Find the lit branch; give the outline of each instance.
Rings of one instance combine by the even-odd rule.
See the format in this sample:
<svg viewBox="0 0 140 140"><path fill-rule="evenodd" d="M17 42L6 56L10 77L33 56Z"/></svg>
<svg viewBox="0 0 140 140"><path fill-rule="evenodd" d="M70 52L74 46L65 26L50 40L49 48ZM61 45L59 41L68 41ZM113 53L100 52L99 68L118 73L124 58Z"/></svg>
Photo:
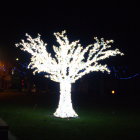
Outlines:
<svg viewBox="0 0 140 140"><path fill-rule="evenodd" d="M97 39L97 37L95 38L96 42L96 43L89 45L80 53L82 54L79 54L79 58L77 55L79 61L76 61L75 63L75 67L76 71L75 72L76 74L72 77L73 79L72 81L74 82L80 78L84 75L90 72L95 71L103 71L101 72L107 71L108 73L110 72L108 68L107 69L107 65L102 65L100 64L99 66L97 62L100 60L101 60L111 57L109 56L114 56L118 54L122 55L124 54L120 52L119 49L111 50L105 50L111 47L110 43L113 43L113 40L107 40L106 43L102 37L101 42ZM83 61L84 57L84 55L89 49L89 52L88 57L86 62ZM90 47L92 47L93 45L93 48L90 49ZM79 72L82 70L83 70L83 72ZM77 66L79 67L76 67Z"/></svg>

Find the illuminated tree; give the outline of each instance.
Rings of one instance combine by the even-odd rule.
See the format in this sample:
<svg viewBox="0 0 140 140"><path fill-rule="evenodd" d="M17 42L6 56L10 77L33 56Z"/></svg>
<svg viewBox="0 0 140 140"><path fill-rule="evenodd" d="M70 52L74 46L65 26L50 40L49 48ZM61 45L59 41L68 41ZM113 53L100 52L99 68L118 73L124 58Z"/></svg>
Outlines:
<svg viewBox="0 0 140 140"><path fill-rule="evenodd" d="M85 47L85 48L79 43L79 39L78 41L70 42L69 41L65 33L67 32L63 31L62 33L54 33L55 36L60 47L54 46L53 45L53 49L55 53L55 56L52 56L52 54L48 52L46 48L47 44L42 41L39 34L37 38L32 38L30 35L26 34L27 37L27 41L22 40L21 43L16 44L17 47L21 46L22 51L26 51L31 54L31 61L28 67L34 70L33 74L34 73L38 72L46 72L46 73L45 77L49 78L54 81L60 83L60 97L58 107L55 112L53 116L64 118L72 117L76 117L78 116L76 112L74 110L72 105L71 96L71 84L86 74L87 74L93 71L99 71L103 72L105 71L110 72L106 65L102 65L99 63L101 59L102 60L111 56L114 56L118 54L123 55L118 49L112 50L108 49L112 46L109 44L113 42L113 40L109 40L105 41L102 37L99 41L97 37L94 38L96 42Z"/></svg>

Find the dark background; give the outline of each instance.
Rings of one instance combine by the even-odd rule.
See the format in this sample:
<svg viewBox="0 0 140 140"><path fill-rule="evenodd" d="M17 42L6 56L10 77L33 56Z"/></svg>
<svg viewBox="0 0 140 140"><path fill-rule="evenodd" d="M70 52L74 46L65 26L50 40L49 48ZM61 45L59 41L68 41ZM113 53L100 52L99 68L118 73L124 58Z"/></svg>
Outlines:
<svg viewBox="0 0 140 140"><path fill-rule="evenodd" d="M60 32L63 30L67 30L67 34L71 41L80 39L81 43L85 46L94 42L93 37L97 36L99 38L103 37L106 39L112 39L115 41L112 48L119 48L125 55L121 57L119 56L114 57L110 58L107 62L109 66L127 66L128 70L127 76L129 76L140 72L139 61L140 59L139 50L139 15L140 11L138 2L134 1L129 2L121 1L113 2L103 1L105 2L98 1L88 2L90 1L76 3L76 1L55 1L43 3L42 1L30 3L25 1L23 2L21 1L17 3L12 2L12 3L7 2L3 4L1 2L0 15L0 59L13 63L17 57L23 61L29 61L29 55L19 49L15 47L15 43L19 43L21 39L25 39L25 33L29 33L32 37L36 37L39 32L42 36L43 41L48 43L48 48L50 48L55 41L53 34L55 32ZM139 84L137 81L139 78L135 82L138 86ZM124 83L127 85L127 82Z"/></svg>
<svg viewBox="0 0 140 140"><path fill-rule="evenodd" d="M66 30L68 35L71 40L78 39L85 45L89 44L93 42L93 36L102 37L106 39L112 39L115 41L114 46L120 49L126 55L120 61L124 61L128 64L132 63L132 64L137 64L136 62L139 58L138 54L139 48L139 4L135 2L123 2L119 1L115 2L106 2L108 1L103 2L99 1L100 2L82 2L76 3L72 1L70 2L55 2L49 3L51 2L45 3L38 2L30 3L25 1L23 2L15 3L11 3L1 4L0 21L0 56L7 56L7 54L11 54L11 56L16 55L20 52L20 50L16 51L14 43L21 41L19 40L25 37L25 33L28 33L35 37L39 32L44 40L44 41L53 44L55 40L53 34L55 32Z"/></svg>

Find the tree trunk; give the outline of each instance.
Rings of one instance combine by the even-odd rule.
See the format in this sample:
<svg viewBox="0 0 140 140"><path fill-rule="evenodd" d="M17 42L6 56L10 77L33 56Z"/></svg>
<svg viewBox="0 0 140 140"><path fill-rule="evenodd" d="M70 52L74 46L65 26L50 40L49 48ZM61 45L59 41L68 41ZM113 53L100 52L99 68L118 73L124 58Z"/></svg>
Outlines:
<svg viewBox="0 0 140 140"><path fill-rule="evenodd" d="M66 80L61 82L60 83L60 96L58 108L57 107L55 114L54 112L54 116L62 118L77 117L78 117L78 116L74 110L72 105L71 96L71 83Z"/></svg>

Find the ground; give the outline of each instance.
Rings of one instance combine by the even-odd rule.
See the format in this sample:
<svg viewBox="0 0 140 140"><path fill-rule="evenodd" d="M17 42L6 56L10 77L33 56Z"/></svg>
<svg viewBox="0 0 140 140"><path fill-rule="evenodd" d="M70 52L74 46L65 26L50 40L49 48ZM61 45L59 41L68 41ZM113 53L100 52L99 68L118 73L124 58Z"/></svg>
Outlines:
<svg viewBox="0 0 140 140"><path fill-rule="evenodd" d="M140 113L139 109L140 105L139 100L140 98L136 97L112 97L88 98L83 95L84 98L77 98L77 103L75 99L74 107L76 111L79 115L79 118L73 119L72 118L66 119L61 119L53 117L52 115L56 108L57 102L54 94L50 95L45 93L37 95L32 95L19 92L11 91L5 92L0 92L0 118L7 122L13 135L17 137L20 140L45 140L49 138L50 140L57 139L86 139L90 137L95 140L113 140L124 139L131 140L140 139L139 133L140 119Z"/></svg>

